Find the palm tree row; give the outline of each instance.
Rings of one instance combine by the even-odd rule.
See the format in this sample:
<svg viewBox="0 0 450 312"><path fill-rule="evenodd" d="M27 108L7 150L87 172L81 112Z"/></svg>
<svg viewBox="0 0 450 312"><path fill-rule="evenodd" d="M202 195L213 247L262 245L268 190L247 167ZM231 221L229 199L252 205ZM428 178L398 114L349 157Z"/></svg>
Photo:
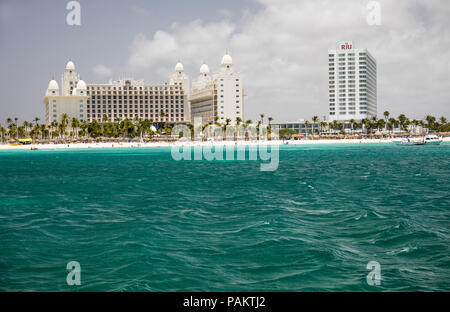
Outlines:
<svg viewBox="0 0 450 312"><path fill-rule="evenodd" d="M417 129L417 127L428 128L429 130L441 132L450 132L450 124L445 117L440 117L438 121L436 117L429 115L423 120L419 120L415 119L411 120L401 113L397 118L390 118L390 113L386 110L383 114L384 118L379 119L375 116L369 119L363 119L359 122L354 119L352 119L345 123L334 120L333 122L320 121L319 117L315 116L311 119L312 123L307 120L304 123L307 129L311 126L310 133L339 132L347 132L362 131L366 133L370 133L376 131L380 131L393 132L395 128L406 132ZM315 129L315 125L319 125L319 129Z"/></svg>
<svg viewBox="0 0 450 312"><path fill-rule="evenodd" d="M153 126L154 121L150 119L141 119L137 117L133 119L122 119L117 118L113 121L109 120L107 116L103 116L102 121L80 121L76 118L70 119L67 114L62 114L60 122L53 122L48 125L39 124L40 119L36 117L32 122L25 121L20 125L17 118L7 118L5 128L0 123L0 139L3 144L8 139L15 139L29 137L36 139L43 139L92 138L104 137L109 138L141 138L148 136L170 134L175 123L159 122L157 131ZM391 132L395 129L399 129L403 131L408 131L420 126L434 131L445 132L450 132L450 124L445 117L437 118L428 114L424 120L411 120L402 114L395 118L390 117L390 113L385 110L381 119L374 117L370 119L364 119L358 122L353 119L346 123L335 121L329 122L323 121L317 116L313 116L311 121L304 121L307 129L311 126L310 133L341 132L348 132L361 131L369 133L379 130ZM228 118L221 124L216 116L214 121L202 126L203 131L207 125L215 124L225 129L230 126L232 120ZM244 121L238 116L235 121L235 125L246 128L253 123L252 119ZM264 122L265 114L260 114L260 120L255 124L258 131ZM268 117L269 126L267 127L268 133L271 133L271 127L272 117ZM193 134L194 128L193 124L187 124Z"/></svg>

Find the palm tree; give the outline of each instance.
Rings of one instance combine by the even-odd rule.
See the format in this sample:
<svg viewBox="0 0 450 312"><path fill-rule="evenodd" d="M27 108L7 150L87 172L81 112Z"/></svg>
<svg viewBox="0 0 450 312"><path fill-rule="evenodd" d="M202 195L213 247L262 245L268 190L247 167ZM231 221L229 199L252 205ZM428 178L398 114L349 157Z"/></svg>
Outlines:
<svg viewBox="0 0 450 312"><path fill-rule="evenodd" d="M377 124L377 130L379 131L380 129L385 128L386 123L384 119L379 119L376 124Z"/></svg>
<svg viewBox="0 0 450 312"><path fill-rule="evenodd" d="M368 134L370 132L372 128L372 124L370 120L366 118L363 118L361 122L362 124L366 130L366 134Z"/></svg>
<svg viewBox="0 0 450 312"><path fill-rule="evenodd" d="M83 135L87 137L88 135L87 128L88 130L89 125L87 121L82 121L79 126L79 128L81 129L81 133L82 137Z"/></svg>
<svg viewBox="0 0 450 312"><path fill-rule="evenodd" d="M425 119L428 123L428 126L432 126L436 119L435 117L431 115L427 115Z"/></svg>
<svg viewBox="0 0 450 312"><path fill-rule="evenodd" d="M38 122L41 120L37 117L35 117L33 121L34 121L35 125L38 125Z"/></svg>
<svg viewBox="0 0 450 312"><path fill-rule="evenodd" d="M26 130L24 126L19 126L17 129L17 133L19 137L23 137L22 138L26 136Z"/></svg>
<svg viewBox="0 0 450 312"><path fill-rule="evenodd" d="M15 137L17 140L17 128L15 124L14 123L10 123L8 126L8 134L10 138L13 137Z"/></svg>
<svg viewBox="0 0 450 312"><path fill-rule="evenodd" d="M269 124L269 128L271 125L272 120L273 122L273 117L268 117Z"/></svg>
<svg viewBox="0 0 450 312"><path fill-rule="evenodd" d="M349 122L350 122L351 130L351 134L353 134L354 126L356 122L356 120L352 118Z"/></svg>
<svg viewBox="0 0 450 312"><path fill-rule="evenodd" d="M236 117L236 125L239 126L242 121L242 120L240 117Z"/></svg>
<svg viewBox="0 0 450 312"><path fill-rule="evenodd" d="M322 134L323 130L323 129L327 128L328 124L326 121L321 121L320 124L320 131Z"/></svg>
<svg viewBox="0 0 450 312"><path fill-rule="evenodd" d="M7 130L2 126L0 126L0 132L1 138L1 142L4 143L4 138L7 132Z"/></svg>
<svg viewBox="0 0 450 312"><path fill-rule="evenodd" d="M263 124L263 120L265 116L264 114L260 114L261 122L261 124Z"/></svg>
<svg viewBox="0 0 450 312"><path fill-rule="evenodd" d="M8 118L7 121L10 134L9 134L11 138L12 135L16 137L17 140L18 138L18 127L17 123L18 119L16 116L14 119L14 124L11 118ZM11 134L12 133L14 134Z"/></svg>
<svg viewBox="0 0 450 312"><path fill-rule="evenodd" d="M52 139L58 126L58 123L55 121L53 121L50 126L50 131L51 137Z"/></svg>
<svg viewBox="0 0 450 312"><path fill-rule="evenodd" d="M22 125L23 125L25 131L25 135L29 132L28 129L32 127L32 124L30 122L26 121L24 121Z"/></svg>
<svg viewBox="0 0 450 312"><path fill-rule="evenodd" d="M74 136L78 137L78 130L77 130L79 126L79 120L77 118L73 117L71 123L72 131L74 135Z"/></svg>
<svg viewBox="0 0 450 312"><path fill-rule="evenodd" d="M59 126L58 125L58 129L60 132L60 136L65 137L65 132L69 121L69 117L68 114L65 113L61 115L61 122Z"/></svg>
<svg viewBox="0 0 450 312"><path fill-rule="evenodd" d="M313 121L312 128L312 134L314 134L314 124L319 122L319 120L320 120L318 116L313 116L312 121Z"/></svg>
<svg viewBox="0 0 450 312"><path fill-rule="evenodd" d="M336 120L333 120L330 124L329 122L329 127L334 130L338 129L337 128L337 124L338 124Z"/></svg>
<svg viewBox="0 0 450 312"><path fill-rule="evenodd" d="M407 119L407 118L404 114L401 114L398 116L398 120L402 129L404 128L404 125Z"/></svg>
<svg viewBox="0 0 450 312"><path fill-rule="evenodd" d="M447 123L447 119L443 116L441 118L440 116L440 121L442 125L446 124Z"/></svg>
<svg viewBox="0 0 450 312"><path fill-rule="evenodd" d="M389 127L391 131L392 129L391 133L392 133L397 123L397 120L394 118L389 118L388 121L389 121L388 125L390 125Z"/></svg>
<svg viewBox="0 0 450 312"><path fill-rule="evenodd" d="M308 129L310 125L310 123L307 119L304 123L305 127L305 132L306 136L308 133Z"/></svg>
<svg viewBox="0 0 450 312"><path fill-rule="evenodd" d="M384 111L384 114L383 112L386 127L385 130L387 130L388 118L389 120L390 112L388 111Z"/></svg>
<svg viewBox="0 0 450 312"><path fill-rule="evenodd" d="M41 139L43 139L43 138L48 136L49 133L48 128L45 124L41 124L43 125L38 125L41 136Z"/></svg>

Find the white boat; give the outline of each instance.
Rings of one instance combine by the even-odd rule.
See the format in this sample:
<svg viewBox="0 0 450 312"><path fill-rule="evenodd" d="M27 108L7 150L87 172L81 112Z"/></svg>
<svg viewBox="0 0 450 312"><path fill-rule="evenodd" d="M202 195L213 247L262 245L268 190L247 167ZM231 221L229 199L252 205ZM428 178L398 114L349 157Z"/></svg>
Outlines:
<svg viewBox="0 0 450 312"><path fill-rule="evenodd" d="M397 145L407 146L418 145L440 145L440 144L443 140L436 135L432 134L430 134L422 138L418 138L410 137L399 140L393 142Z"/></svg>
<svg viewBox="0 0 450 312"><path fill-rule="evenodd" d="M397 145L407 146L418 145L423 145L425 144L423 140L424 139L418 139L413 137L410 137L395 141L393 142Z"/></svg>
<svg viewBox="0 0 450 312"><path fill-rule="evenodd" d="M440 145L443 140L436 135L434 134L430 134L424 137L424 143L427 145Z"/></svg>

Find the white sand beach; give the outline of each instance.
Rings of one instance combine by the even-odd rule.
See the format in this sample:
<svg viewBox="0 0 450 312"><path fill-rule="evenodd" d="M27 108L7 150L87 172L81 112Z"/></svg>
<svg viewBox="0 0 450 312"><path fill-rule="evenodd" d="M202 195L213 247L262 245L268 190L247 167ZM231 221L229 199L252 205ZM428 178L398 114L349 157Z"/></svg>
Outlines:
<svg viewBox="0 0 450 312"><path fill-rule="evenodd" d="M204 142L196 141L159 142L145 142L139 143L135 142L107 143L80 143L58 144L42 144L22 145L0 144L0 150L30 150L31 148L41 150L85 149L92 148L140 148L161 147L184 146L203 146L238 145L240 146L245 145L300 145L327 144L368 144L391 143L399 138L389 139L384 138L382 139L331 139L309 140L295 140L283 141L279 140L263 141L208 141ZM442 139L445 142L450 142L450 136Z"/></svg>

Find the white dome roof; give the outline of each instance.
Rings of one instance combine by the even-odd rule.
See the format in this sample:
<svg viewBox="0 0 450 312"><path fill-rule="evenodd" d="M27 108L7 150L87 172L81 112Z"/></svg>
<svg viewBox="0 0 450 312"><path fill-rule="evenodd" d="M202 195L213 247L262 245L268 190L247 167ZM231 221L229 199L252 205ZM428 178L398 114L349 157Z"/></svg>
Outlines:
<svg viewBox="0 0 450 312"><path fill-rule="evenodd" d="M79 80L77 84L76 89L85 89L87 88L85 82L83 80Z"/></svg>
<svg viewBox="0 0 450 312"><path fill-rule="evenodd" d="M73 62L72 61L68 61L68 63L66 65L66 70L75 70L75 66Z"/></svg>
<svg viewBox="0 0 450 312"><path fill-rule="evenodd" d="M208 65L204 64L200 67L200 74L209 74L210 72Z"/></svg>
<svg viewBox="0 0 450 312"><path fill-rule="evenodd" d="M175 71L177 72L184 71L184 68L181 62L178 62L175 67Z"/></svg>
<svg viewBox="0 0 450 312"><path fill-rule="evenodd" d="M229 54L225 54L222 59L222 60L221 64L224 65L232 65L232 59L230 55Z"/></svg>
<svg viewBox="0 0 450 312"><path fill-rule="evenodd" d="M57 82L54 79L50 81L48 87L49 90L59 90L59 87Z"/></svg>

